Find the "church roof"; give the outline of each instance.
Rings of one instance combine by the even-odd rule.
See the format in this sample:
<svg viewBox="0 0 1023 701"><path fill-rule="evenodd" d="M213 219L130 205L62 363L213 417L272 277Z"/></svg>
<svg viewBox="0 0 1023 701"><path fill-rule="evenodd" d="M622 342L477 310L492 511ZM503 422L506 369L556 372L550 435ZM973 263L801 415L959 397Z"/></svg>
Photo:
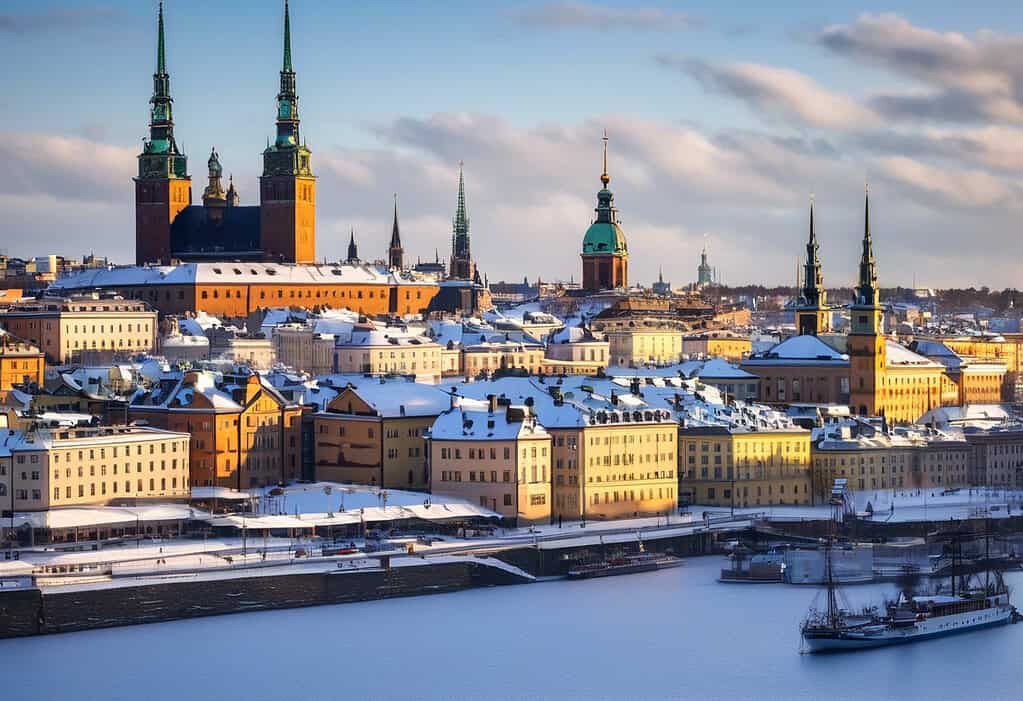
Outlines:
<svg viewBox="0 0 1023 701"><path fill-rule="evenodd" d="M627 248L625 234L616 222L607 222L597 221L590 225L585 234L583 244L583 254L616 253L627 253Z"/></svg>
<svg viewBox="0 0 1023 701"><path fill-rule="evenodd" d="M210 217L208 208L192 204L180 212L173 221L170 234L172 256L177 257L187 257L191 255L235 253L241 256L263 256L260 246L260 206L225 207L221 209L222 218Z"/></svg>

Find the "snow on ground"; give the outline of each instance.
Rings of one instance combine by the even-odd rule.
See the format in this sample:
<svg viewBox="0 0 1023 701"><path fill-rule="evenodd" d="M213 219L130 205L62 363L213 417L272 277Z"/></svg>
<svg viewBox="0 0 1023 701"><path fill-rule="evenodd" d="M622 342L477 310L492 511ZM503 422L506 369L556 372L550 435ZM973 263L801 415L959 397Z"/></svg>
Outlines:
<svg viewBox="0 0 1023 701"><path fill-rule="evenodd" d="M428 501L435 504L446 503L459 503L464 501L456 498L419 492L389 489L383 490L371 486L326 482L292 484L284 488L282 496L268 496L276 488L253 490L253 494L260 497L258 509L261 513L274 514L297 514L347 511L362 508L389 506L406 506L421 505ZM330 488L330 495L325 492L326 486Z"/></svg>
<svg viewBox="0 0 1023 701"><path fill-rule="evenodd" d="M948 494L943 494L943 490L934 489L895 491L891 490L869 490L853 493L856 512L865 512L869 503L872 508L874 521L902 522L906 521L964 519L988 515L994 518L1009 516L1007 506L1011 507L1012 513L1019 514L1023 503L1023 492L1015 490L989 489L964 489ZM832 508L827 505L813 506L752 506L735 510L736 516L740 513L763 512L769 517L784 518L830 518ZM701 514L704 510L716 515L731 511L729 507L690 505L689 511Z"/></svg>

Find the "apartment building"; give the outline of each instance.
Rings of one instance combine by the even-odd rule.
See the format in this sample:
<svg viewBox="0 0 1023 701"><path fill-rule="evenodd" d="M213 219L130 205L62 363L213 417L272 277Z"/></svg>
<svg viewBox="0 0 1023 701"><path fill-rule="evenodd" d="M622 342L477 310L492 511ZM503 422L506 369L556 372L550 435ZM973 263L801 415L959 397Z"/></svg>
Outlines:
<svg viewBox="0 0 1023 701"><path fill-rule="evenodd" d="M57 507L108 503L116 500L187 499L189 495L189 436L184 433L136 426L96 427L8 431L2 442L9 461L0 465L8 475L0 474L0 505L15 511L38 511Z"/></svg>
<svg viewBox="0 0 1023 701"><path fill-rule="evenodd" d="M0 322L11 334L30 342L44 352L48 361L57 364L76 362L104 362L138 353L153 353L155 348L157 329L157 314L141 301L116 298L101 298L96 294L74 297L46 297L20 300L0 312Z"/></svg>

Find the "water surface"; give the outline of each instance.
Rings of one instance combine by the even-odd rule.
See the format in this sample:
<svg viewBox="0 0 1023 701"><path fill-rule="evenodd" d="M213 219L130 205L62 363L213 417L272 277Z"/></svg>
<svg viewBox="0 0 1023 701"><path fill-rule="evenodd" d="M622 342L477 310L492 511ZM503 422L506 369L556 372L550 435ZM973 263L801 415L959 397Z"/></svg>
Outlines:
<svg viewBox="0 0 1023 701"><path fill-rule="evenodd" d="M818 589L778 585L725 585L714 582L723 557L689 559L685 568L582 582L560 581L367 603L242 614L0 642L0 687L3 699L145 700L210 699L283 700L343 699L662 699L1017 699L1023 697L1017 672L1023 656L1023 624L892 648L828 656L800 655L797 625ZM894 590L890 584L846 588L852 603L866 603ZM1023 574L1012 574L1008 583L1023 584Z"/></svg>

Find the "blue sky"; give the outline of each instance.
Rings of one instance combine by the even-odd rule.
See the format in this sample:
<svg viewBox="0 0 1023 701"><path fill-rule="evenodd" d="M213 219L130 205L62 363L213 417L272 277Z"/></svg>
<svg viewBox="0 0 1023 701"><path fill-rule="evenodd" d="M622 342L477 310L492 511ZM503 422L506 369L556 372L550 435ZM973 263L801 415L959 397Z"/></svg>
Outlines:
<svg viewBox="0 0 1023 701"><path fill-rule="evenodd" d="M387 2L363 3L293 0L291 10L303 134L312 150L319 184L318 251L323 258L340 257L353 225L365 259L385 253L391 193L399 192L406 249L425 258L448 245L458 159L465 159L475 256L492 279L579 277L578 248L595 200L602 128L610 132L613 187L629 242L633 278L650 281L660 265L675 284L691 280L704 241L725 282L788 282L802 247L808 193L816 192L826 283L847 284L855 273L864 176L869 175L882 283L1015 286L1015 259L1023 250L1015 233L1023 149L1023 12L1006 16L1004 3L803 3ZM97 251L127 262L133 255L132 173L140 139L145 135L155 51L156 2L7 1L0 10L0 60L8 69L0 102L0 151L10 165L0 177L1 248L20 255ZM195 199L202 193L208 149L216 144L226 171L233 172L244 202L254 202L261 150L271 132L281 53L281 2L167 1L167 46L178 141L189 155Z"/></svg>

